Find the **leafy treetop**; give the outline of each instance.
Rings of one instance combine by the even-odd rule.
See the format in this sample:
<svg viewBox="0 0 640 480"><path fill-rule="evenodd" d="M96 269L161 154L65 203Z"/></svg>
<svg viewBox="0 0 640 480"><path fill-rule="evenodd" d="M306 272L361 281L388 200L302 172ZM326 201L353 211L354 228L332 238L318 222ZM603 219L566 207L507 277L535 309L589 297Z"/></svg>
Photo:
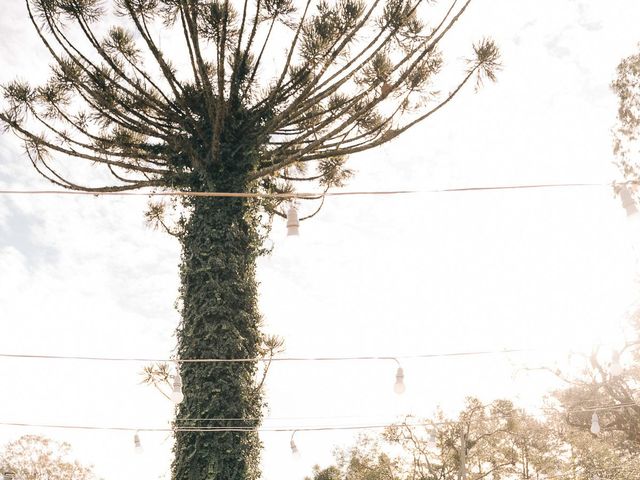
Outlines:
<svg viewBox="0 0 640 480"><path fill-rule="evenodd" d="M113 0L107 4L99 0L25 0L31 22L53 59L50 78L39 87L16 79L3 87L5 107L0 113L0 120L23 139L32 164L45 177L62 187L96 192L161 187L201 190L222 190L256 185L268 192L291 192L295 181L318 181L322 187L340 186L351 173L343 166L347 156L386 143L447 104L471 78L494 80L499 66L499 50L488 38L476 44L463 72L445 95L434 90L434 80L445 66L439 45L471 2L453 0L437 15L430 0L348 0L295 2L291 0L216 1L188 0ZM59 157L71 157L102 165L110 172L114 182L96 186L74 180ZM278 65L272 68L266 60L272 54L282 54ZM161 48L159 36L171 39L170 47ZM428 25L422 21L429 13L435 20ZM239 175L242 184L226 181Z"/></svg>

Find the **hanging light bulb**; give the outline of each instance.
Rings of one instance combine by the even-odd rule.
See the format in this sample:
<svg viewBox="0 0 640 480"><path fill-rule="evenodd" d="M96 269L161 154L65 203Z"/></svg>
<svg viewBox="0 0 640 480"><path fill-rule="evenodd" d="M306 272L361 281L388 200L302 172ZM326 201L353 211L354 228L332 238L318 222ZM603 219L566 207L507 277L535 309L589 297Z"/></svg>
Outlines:
<svg viewBox="0 0 640 480"><path fill-rule="evenodd" d="M290 445L292 454L296 459L300 457L300 453L294 440L293 439L290 441Z"/></svg>
<svg viewBox="0 0 640 480"><path fill-rule="evenodd" d="M597 413L594 412L592 416L591 424L591 428L590 429L591 433L595 435L599 434L601 430L599 422L599 418L597 414Z"/></svg>
<svg viewBox="0 0 640 480"><path fill-rule="evenodd" d="M638 214L639 212L632 195L632 193L627 185L622 185L619 192L623 207L625 210L628 217Z"/></svg>
<svg viewBox="0 0 640 480"><path fill-rule="evenodd" d="M299 236L299 222L298 213L296 207L292 203L287 213L287 236Z"/></svg>
<svg viewBox="0 0 640 480"><path fill-rule="evenodd" d="M623 369L620 363L620 355L618 352L614 352L611 364L610 365L610 373L612 377L617 377L619 376L623 373Z"/></svg>
<svg viewBox="0 0 640 480"><path fill-rule="evenodd" d="M176 404L181 403L184 399L184 395L182 390L182 386L183 386L181 377L179 372L177 370L174 377L173 388L171 395L171 400Z"/></svg>
<svg viewBox="0 0 640 480"><path fill-rule="evenodd" d="M138 432L136 432L134 436L134 445L135 453L138 454L142 454L143 452L143 450Z"/></svg>
<svg viewBox="0 0 640 480"><path fill-rule="evenodd" d="M301 455L293 438L296 432L294 431L292 434L290 441L290 446L293 458L295 459L299 459Z"/></svg>
<svg viewBox="0 0 640 480"><path fill-rule="evenodd" d="M394 392L397 394L402 394L404 393L406 388L404 382L404 373L402 367L398 367L395 378L396 378L396 380L394 386Z"/></svg>

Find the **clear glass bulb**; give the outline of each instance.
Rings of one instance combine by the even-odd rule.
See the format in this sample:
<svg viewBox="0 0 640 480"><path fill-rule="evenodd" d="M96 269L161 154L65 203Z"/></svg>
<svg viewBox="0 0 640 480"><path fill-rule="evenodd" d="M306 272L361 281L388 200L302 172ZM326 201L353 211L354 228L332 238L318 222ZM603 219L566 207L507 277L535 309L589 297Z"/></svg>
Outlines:
<svg viewBox="0 0 640 480"><path fill-rule="evenodd" d="M174 390L171 394L171 399L174 404L180 404L184 399L184 393L180 390Z"/></svg>
<svg viewBox="0 0 640 480"><path fill-rule="evenodd" d="M134 449L136 454L139 454L143 453L143 449L141 445L140 437L139 436L137 432L134 436Z"/></svg>
<svg viewBox="0 0 640 480"><path fill-rule="evenodd" d="M598 415L594 412L592 416L592 421L590 430L592 434L596 435L600 433L601 429L600 427Z"/></svg>
<svg viewBox="0 0 640 480"><path fill-rule="evenodd" d="M402 394L405 392L406 388L404 382L404 375L403 370L400 366L397 370L396 375L396 381L394 385L394 392L397 394Z"/></svg>
<svg viewBox="0 0 640 480"><path fill-rule="evenodd" d="M296 208L292 205L289 209L287 213L287 236L299 236L299 221L298 214Z"/></svg>
<svg viewBox="0 0 640 480"><path fill-rule="evenodd" d="M170 397L172 401L176 404L181 403L184 399L184 395L182 389L182 380L180 374L176 373L173 384L173 389Z"/></svg>
<svg viewBox="0 0 640 480"><path fill-rule="evenodd" d="M292 439L290 443L290 444L292 455L296 460L300 458L302 456L301 455L293 439Z"/></svg>

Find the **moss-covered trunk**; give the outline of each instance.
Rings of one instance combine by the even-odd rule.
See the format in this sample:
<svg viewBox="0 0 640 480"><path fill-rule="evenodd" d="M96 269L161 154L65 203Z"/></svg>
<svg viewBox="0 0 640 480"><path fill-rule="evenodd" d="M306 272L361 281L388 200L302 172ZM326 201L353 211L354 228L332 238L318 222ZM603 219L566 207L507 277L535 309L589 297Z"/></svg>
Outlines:
<svg viewBox="0 0 640 480"><path fill-rule="evenodd" d="M186 359L208 358L221 359L254 358L259 355L261 338L259 328L261 318L257 306L256 260L260 250L255 209L251 200L235 198L196 198L191 200L191 213L182 242L183 256L181 268L182 282L182 323L177 332L179 358ZM255 380L256 362L238 363L184 363L181 369L185 398L177 413L177 427L256 427L260 421L240 421L232 419L260 419L262 402ZM173 480L253 480L259 477L259 458L260 444L257 432L183 432L176 433L175 455L172 470ZM234 180L225 189L247 191L236 171Z"/></svg>

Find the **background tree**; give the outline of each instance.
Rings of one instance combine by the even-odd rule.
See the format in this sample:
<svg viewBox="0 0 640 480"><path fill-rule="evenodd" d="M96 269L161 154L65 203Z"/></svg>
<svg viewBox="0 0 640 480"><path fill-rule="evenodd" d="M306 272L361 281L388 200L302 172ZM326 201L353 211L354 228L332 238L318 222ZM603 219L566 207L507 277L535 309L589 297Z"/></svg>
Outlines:
<svg viewBox="0 0 640 480"><path fill-rule="evenodd" d="M640 460L637 454L622 450L619 447L610 435L596 437L587 431L571 428L567 428L560 434L564 442L564 448L562 452L564 456L562 470L564 476L573 476L578 479L590 480L597 477L606 480L627 480L631 478L637 478L640 474Z"/></svg>
<svg viewBox="0 0 640 480"><path fill-rule="evenodd" d="M456 419L447 418L440 412L431 420L415 421L397 425L388 429L379 441L363 436L358 443L351 448L338 451L336 455L336 465L323 469L316 467L310 480L456 480L461 470L462 438L464 434L466 447L464 457L467 480L532 479L552 477L562 471L558 438L546 423L537 421L505 400L498 400L486 406L474 398L469 398L466 406Z"/></svg>
<svg viewBox="0 0 640 480"><path fill-rule="evenodd" d="M611 87L618 97L618 107L617 122L613 132L613 150L617 160L617 164L621 170L626 180L632 182L631 187L622 188L618 186L615 190L616 194L620 195L623 205L629 215L638 212L638 182L640 182L640 53L636 53L622 60L618 66L616 79L612 82Z"/></svg>
<svg viewBox="0 0 640 480"><path fill-rule="evenodd" d="M538 420L524 410L515 408L509 400L497 400L485 407L477 399L471 398L457 418L448 418L439 413L432 419L408 422L391 427L378 439L363 436L353 447L336 451L336 464L324 469L315 467L309 480L452 480L460 478L462 434L466 435L466 480L532 480L555 479L590 480L626 480L640 476L640 458L636 452L620 447L621 436L610 435L593 435L589 431L567 424L564 415L552 412Z"/></svg>
<svg viewBox="0 0 640 480"><path fill-rule="evenodd" d="M618 66L616 78L611 86L618 97L618 121L614 133L614 152L618 159L619 164L626 178L633 180L640 180L640 172L639 168L640 154L640 53L636 53L622 60Z"/></svg>
<svg viewBox="0 0 640 480"><path fill-rule="evenodd" d="M555 452L561 460L560 470L562 475L588 479L597 478L616 480L637 477L640 473L640 444L638 434L640 426L640 399L637 394L640 383L640 343L637 339L640 332L640 313L637 309L631 316L630 326L634 333L617 351L595 346L590 355L576 357L582 361L582 368L575 372L565 373L558 369L553 372L567 384L553 394L559 405L548 411L547 420L550 435L556 439ZM593 430L592 424L594 413L597 417L598 429Z"/></svg>
<svg viewBox="0 0 640 480"><path fill-rule="evenodd" d="M529 479L543 474L548 476L558 471L554 452L556 444L553 435L549 435L549 426L535 419L522 410L515 408L510 400L497 400L486 405L475 398L469 397L465 407L455 419L448 418L439 412L432 421L433 425L421 434L419 429L405 425L391 429L387 433L387 438L401 447L403 452L409 452L412 474L408 478L443 480L457 477L464 462L468 480L508 478ZM462 455L463 436L466 449Z"/></svg>
<svg viewBox="0 0 640 480"><path fill-rule="evenodd" d="M343 184L352 173L344 166L347 156L384 144L433 114L451 101L466 83L494 80L499 64L498 50L491 40L480 40L458 74L453 70L446 78L459 78L451 84L437 82L445 63L439 46L471 2L455 0L439 7L425 0L324 0L297 2L290 0L25 0L28 16L52 58L51 77L39 87L17 80L4 86L5 107L0 118L21 139L36 171L60 187L99 193L145 188L177 189L192 192L235 192L247 194L292 194L295 182L312 182L323 191ZM255 259L264 252L263 243L272 215L279 214L280 199L242 198L207 198L192 196L182 201L182 218L171 232L179 237L182 247L181 323L177 331L177 358L253 359L263 354L255 275ZM259 426L262 402L254 361L235 363L186 363L182 365L185 399L177 411L179 425L194 418L243 418L248 429ZM173 476L177 479L257 479L259 443L257 432L176 432ZM275 69L265 61L274 45L288 45ZM88 180L76 161L104 168L102 174ZM147 217L163 227L162 205L153 205ZM157 38L170 38L170 47L162 49Z"/></svg>
<svg viewBox="0 0 640 480"><path fill-rule="evenodd" d="M567 386L554 394L560 402L562 414L567 425L588 433L591 429L593 413L597 413L601 436L606 437L619 449L620 455L624 452L640 453L640 397L638 391L640 384L640 320L640 309L631 316L631 325L634 332L634 338L629 339L617 350L609 352L596 346L589 356L584 358L584 364L581 372L569 375L557 371L556 374L565 381Z"/></svg>
<svg viewBox="0 0 640 480"><path fill-rule="evenodd" d="M96 478L93 473L91 467L84 466L71 458L70 444L57 442L40 436L26 435L6 445L0 453L0 477L4 473L13 473L16 480L92 480Z"/></svg>

